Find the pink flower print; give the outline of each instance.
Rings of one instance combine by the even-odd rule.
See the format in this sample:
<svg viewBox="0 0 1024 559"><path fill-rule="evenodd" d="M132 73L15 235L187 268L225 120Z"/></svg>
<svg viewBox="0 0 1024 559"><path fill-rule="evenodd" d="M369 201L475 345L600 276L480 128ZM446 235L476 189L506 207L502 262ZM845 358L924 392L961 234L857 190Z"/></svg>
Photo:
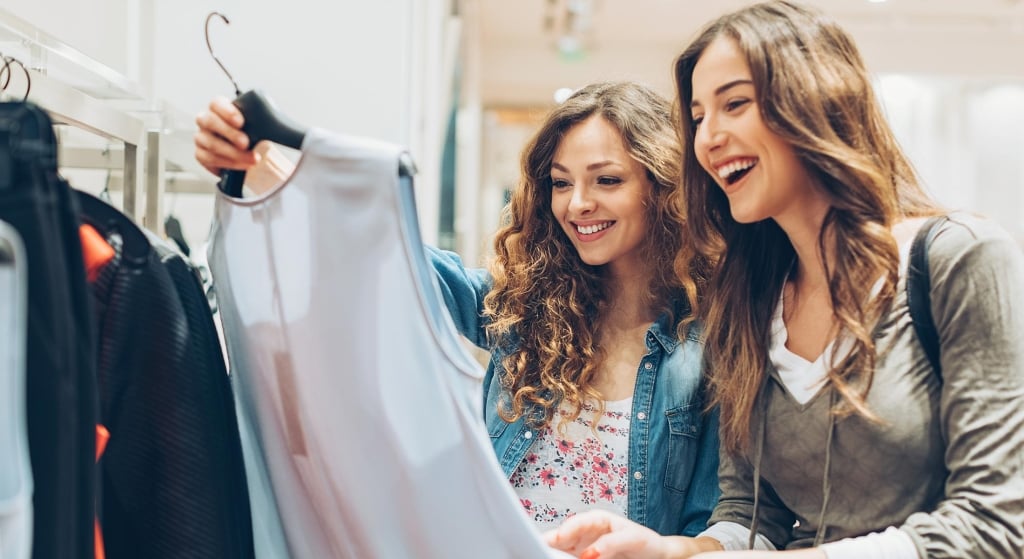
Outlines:
<svg viewBox="0 0 1024 559"><path fill-rule="evenodd" d="M599 496L604 499L608 501L612 501L615 496L616 492L607 484L603 483L599 483Z"/></svg>
<svg viewBox="0 0 1024 559"><path fill-rule="evenodd" d="M568 453L574 448L574 443L567 441L561 438L558 443L558 451L564 453Z"/></svg>
<svg viewBox="0 0 1024 559"><path fill-rule="evenodd" d="M520 499L521 504L527 512L532 511L533 505L531 501L527 499Z"/></svg>
<svg viewBox="0 0 1024 559"><path fill-rule="evenodd" d="M609 473L609 463L604 457L600 456L595 456L593 462L592 468L596 471L602 473Z"/></svg>
<svg viewBox="0 0 1024 559"><path fill-rule="evenodd" d="M535 464L538 462L539 458L537 454L535 453L531 453L527 455L526 459L527 463L531 464Z"/></svg>
<svg viewBox="0 0 1024 559"><path fill-rule="evenodd" d="M578 470L583 468L585 463L583 458L581 457L576 457L573 461L573 467Z"/></svg>
<svg viewBox="0 0 1024 559"><path fill-rule="evenodd" d="M549 488L553 488L558 479L558 477L555 473L552 468L546 468L540 472L539 477L542 483L546 484Z"/></svg>

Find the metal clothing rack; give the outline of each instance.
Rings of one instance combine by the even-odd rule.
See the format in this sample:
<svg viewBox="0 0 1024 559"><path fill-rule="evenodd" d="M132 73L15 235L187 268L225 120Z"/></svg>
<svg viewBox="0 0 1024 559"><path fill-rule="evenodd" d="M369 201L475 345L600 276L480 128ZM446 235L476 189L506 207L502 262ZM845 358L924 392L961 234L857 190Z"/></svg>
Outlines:
<svg viewBox="0 0 1024 559"><path fill-rule="evenodd" d="M103 137L123 143L121 163L124 193L122 211L134 220L138 218L138 185L142 183L145 169L141 156L141 149L148 135L141 120L111 107L34 69L30 69L32 88L27 99L38 105L48 112L55 124L65 124L83 129ZM57 160L61 166L66 164L60 153Z"/></svg>
<svg viewBox="0 0 1024 559"><path fill-rule="evenodd" d="M163 102L147 99L137 84L117 71L91 58L0 7L0 52L25 64L32 84L27 99L47 111L56 125L66 125L89 132L120 145L91 148L61 146L57 161L61 168L88 169L105 169L111 172L110 188L123 190L122 212L151 231L162 233L161 206L165 191L214 193L215 178L207 179L192 154L191 131L177 125L187 119L182 114Z"/></svg>

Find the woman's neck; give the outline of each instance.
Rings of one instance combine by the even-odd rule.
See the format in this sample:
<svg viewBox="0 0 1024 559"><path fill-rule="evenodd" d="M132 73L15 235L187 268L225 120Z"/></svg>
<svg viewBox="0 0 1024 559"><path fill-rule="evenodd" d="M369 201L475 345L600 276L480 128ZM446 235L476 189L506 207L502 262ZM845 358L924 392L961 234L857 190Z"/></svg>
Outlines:
<svg viewBox="0 0 1024 559"><path fill-rule="evenodd" d="M649 272L639 268L626 273L613 274L608 279L608 304L603 323L609 327L622 326L628 329L643 324L650 324L656 317L657 310L653 307L648 288L650 279Z"/></svg>
<svg viewBox="0 0 1024 559"><path fill-rule="evenodd" d="M608 304L595 330L595 341L601 350L601 360L592 384L604 400L615 401L627 398L633 394L639 362L647 351L645 336L651 324L656 318L656 311L647 292L649 279L646 273L631 273L626 276L621 275L609 278L608 293Z"/></svg>
<svg viewBox="0 0 1024 559"><path fill-rule="evenodd" d="M794 284L802 291L815 291L827 285L828 281L824 264L826 255L822 253L821 235L828 206L820 203L813 208L803 208L794 215L777 218L776 221L786 234L796 254L797 260L793 278ZM828 251L829 240L825 239L825 246Z"/></svg>

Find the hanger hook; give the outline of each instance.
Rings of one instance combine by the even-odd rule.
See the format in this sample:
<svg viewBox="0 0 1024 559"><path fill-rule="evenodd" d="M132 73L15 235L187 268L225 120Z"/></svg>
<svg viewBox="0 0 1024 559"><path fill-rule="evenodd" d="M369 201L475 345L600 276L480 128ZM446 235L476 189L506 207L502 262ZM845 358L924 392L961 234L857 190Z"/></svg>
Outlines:
<svg viewBox="0 0 1024 559"><path fill-rule="evenodd" d="M236 96L242 94L237 83L224 65L214 53L210 40L209 31L211 19L215 16L219 17L226 24L230 24L229 19L222 13L214 11L208 14L205 24L205 37L207 46L211 56L231 82L235 89Z"/></svg>
<svg viewBox="0 0 1024 559"><path fill-rule="evenodd" d="M0 91L6 91L7 88L10 82L10 79L12 74L10 70L10 61L8 57L4 55L0 54L0 58L4 60L4 65L2 69L0 69L0 81L3 81L0 84Z"/></svg>
<svg viewBox="0 0 1024 559"><path fill-rule="evenodd" d="M4 77L4 82L0 89L5 91L10 82L13 72L10 68L11 63L17 63L22 69L24 73L26 81L26 90L21 101L26 102L31 90L31 76L26 66L19 60L11 56L3 56L4 63L4 68L0 70L0 74L7 73Z"/></svg>

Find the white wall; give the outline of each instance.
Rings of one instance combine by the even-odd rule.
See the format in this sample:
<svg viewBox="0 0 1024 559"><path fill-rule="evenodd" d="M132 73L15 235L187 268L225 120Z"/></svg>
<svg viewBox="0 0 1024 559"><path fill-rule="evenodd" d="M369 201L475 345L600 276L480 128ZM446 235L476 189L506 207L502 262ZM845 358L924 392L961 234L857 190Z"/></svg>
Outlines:
<svg viewBox="0 0 1024 559"><path fill-rule="evenodd" d="M27 22L36 28L72 46L86 55L100 61L126 76L134 77L135 68L130 54L135 49L135 27L129 22L136 16L138 0L81 0L72 2L57 0L4 0L2 9Z"/></svg>
<svg viewBox="0 0 1024 559"><path fill-rule="evenodd" d="M213 95L234 96L232 85L208 54L203 32L207 13L218 9L232 21L229 26L216 19L210 25L211 41L217 54L243 90L262 88L286 114L305 124L403 143L411 141L406 96L411 87L411 0L378 0L374 2L321 2L310 0L294 0L289 2L180 0L156 3L156 89L161 96L182 107L198 112Z"/></svg>
<svg viewBox="0 0 1024 559"><path fill-rule="evenodd" d="M300 0L286 2L265 0L81 0L8 0L2 9L133 81L145 109L168 107L178 114L160 125L193 129L192 119L215 95L234 97L233 86L208 53L203 25L209 12L220 11L230 19L230 26L218 19L211 22L210 37L215 51L243 90L261 88L287 115L300 124L391 141L409 147L420 171L416 178L421 224L426 240L434 241L437 231L440 155L459 28L450 18L452 0L377 0L373 2ZM212 212L212 198L181 196L162 204L182 218L191 242L203 240ZM44 71L47 61L58 62L51 56L41 61ZM58 79L62 72L49 72Z"/></svg>
<svg viewBox="0 0 1024 559"><path fill-rule="evenodd" d="M997 221L1024 245L1024 79L1010 78L942 77L895 75L880 76L878 90L898 139L912 161L930 192L946 207L981 213Z"/></svg>

